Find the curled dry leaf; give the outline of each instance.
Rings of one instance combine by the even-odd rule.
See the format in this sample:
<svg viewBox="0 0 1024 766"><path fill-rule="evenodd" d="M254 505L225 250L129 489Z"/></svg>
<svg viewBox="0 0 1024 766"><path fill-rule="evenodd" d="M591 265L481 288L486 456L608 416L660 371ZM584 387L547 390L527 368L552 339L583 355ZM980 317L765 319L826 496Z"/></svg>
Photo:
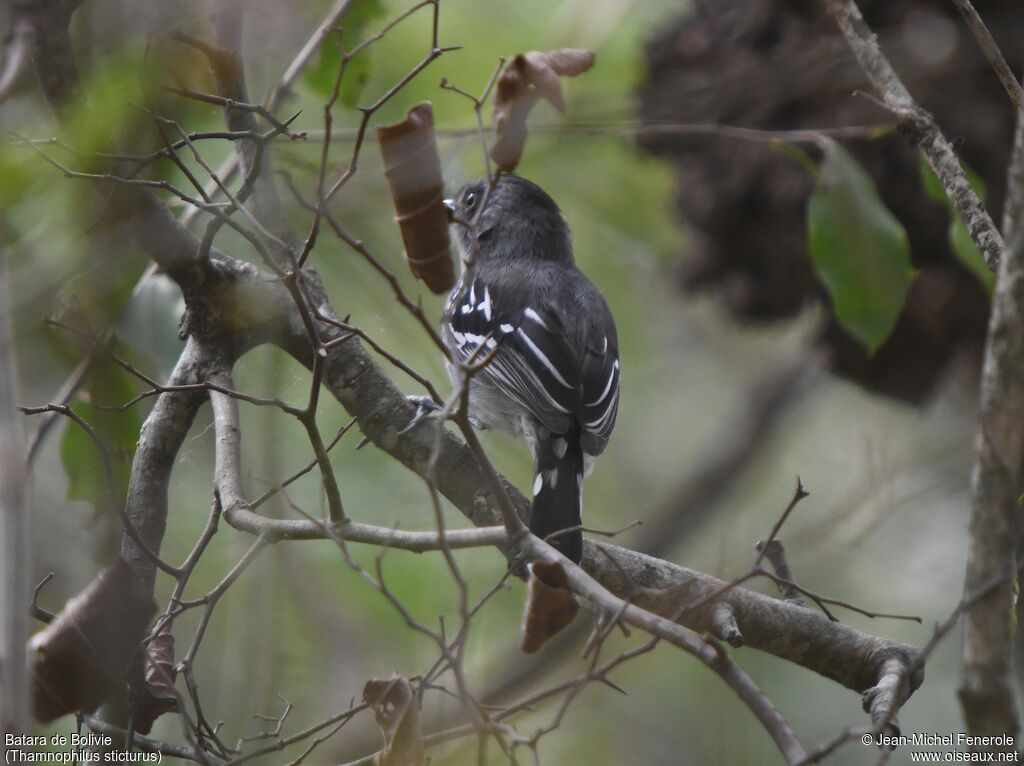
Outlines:
<svg viewBox="0 0 1024 766"><path fill-rule="evenodd" d="M379 759L380 766L419 766L425 762L420 726L418 701L407 678L393 673L389 679L371 679L364 686L364 699L374 711L375 718L383 733L385 744Z"/></svg>
<svg viewBox="0 0 1024 766"><path fill-rule="evenodd" d="M123 682L145 634L146 626L157 608L153 598L141 588L127 564L119 558L115 563L103 571L81 593L69 600L52 622L29 641L29 659L32 673L31 686L32 713L39 722L46 723L71 712L92 712Z"/></svg>
<svg viewBox="0 0 1024 766"><path fill-rule="evenodd" d="M575 76L591 69L596 58L593 51L578 49L560 49L546 52L533 51L515 56L505 67L496 85L493 113L496 137L490 156L502 171L511 172L518 164L525 145L527 133L527 116L540 97L547 100L559 111L563 113L565 106L560 77Z"/></svg>
<svg viewBox="0 0 1024 766"><path fill-rule="evenodd" d="M529 567L530 573L528 591L523 620L521 649L525 653L533 653L539 650L544 643L571 623L577 614L579 607L574 595L569 587L568 578L560 563L534 563Z"/></svg>
<svg viewBox="0 0 1024 766"><path fill-rule="evenodd" d="M409 268L414 276L423 280L434 293L446 293L455 285L456 277L450 251L449 212L444 203L444 187L433 119L431 103L425 102L410 109L402 122L377 128L377 135L384 161L384 168L395 206Z"/></svg>
<svg viewBox="0 0 1024 766"><path fill-rule="evenodd" d="M167 622L149 642L144 657L144 684L135 714L135 730L143 734L149 733L155 720L165 713L177 711L178 697L174 687L174 681L176 674L174 664L174 637Z"/></svg>

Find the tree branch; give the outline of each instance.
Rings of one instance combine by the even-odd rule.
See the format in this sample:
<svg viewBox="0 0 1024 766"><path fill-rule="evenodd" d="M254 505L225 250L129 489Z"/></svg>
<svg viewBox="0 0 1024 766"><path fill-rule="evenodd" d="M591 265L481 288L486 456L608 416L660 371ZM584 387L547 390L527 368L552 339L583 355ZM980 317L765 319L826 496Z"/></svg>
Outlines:
<svg viewBox="0 0 1024 766"><path fill-rule="evenodd" d="M1013 562L1022 527L1018 520L1024 462L1024 251L1024 113L1019 113L1008 183L1007 224L1007 250L997 275L984 355L974 464L971 480L971 506L968 556L964 593L972 593ZM1019 724L1010 673L1012 650L1010 626L1014 566L1010 566L1000 585L966 612L962 655L963 671L959 693L968 731L981 735L992 733L1017 735Z"/></svg>
<svg viewBox="0 0 1024 766"><path fill-rule="evenodd" d="M126 512L141 539L155 552L159 552L166 526L168 507L168 489L175 458L199 408L204 399L202 392L169 392L160 395L142 427L130 478L126 504ZM196 342L189 341L170 378L170 386L192 384L206 379L212 362L207 351ZM155 566L152 560L127 534L122 543L122 556L150 591L154 584Z"/></svg>
<svg viewBox="0 0 1024 766"><path fill-rule="evenodd" d="M898 76L881 50L876 36L866 24L854 0L823 0L825 6L838 25L858 62L884 103L900 120L899 128L912 144L921 151L937 176L991 270L995 272L1004 249L1003 240L977 195L968 181L952 147L936 123L932 115L917 104Z"/></svg>
<svg viewBox="0 0 1024 766"><path fill-rule="evenodd" d="M1018 111L1024 110L1024 91L1006 61L987 27L970 0L952 0L957 8L989 63L999 79L1011 101Z"/></svg>

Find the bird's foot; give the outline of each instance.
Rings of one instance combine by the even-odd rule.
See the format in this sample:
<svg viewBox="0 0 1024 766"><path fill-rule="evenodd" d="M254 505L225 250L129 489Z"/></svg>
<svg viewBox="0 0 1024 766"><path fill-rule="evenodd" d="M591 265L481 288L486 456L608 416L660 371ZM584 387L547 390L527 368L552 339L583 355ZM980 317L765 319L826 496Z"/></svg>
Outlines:
<svg viewBox="0 0 1024 766"><path fill-rule="evenodd" d="M412 419L404 428L399 431L399 434L404 434L412 430L432 414L440 409L440 406L428 396L410 395L405 398L412 404L416 405L416 411Z"/></svg>

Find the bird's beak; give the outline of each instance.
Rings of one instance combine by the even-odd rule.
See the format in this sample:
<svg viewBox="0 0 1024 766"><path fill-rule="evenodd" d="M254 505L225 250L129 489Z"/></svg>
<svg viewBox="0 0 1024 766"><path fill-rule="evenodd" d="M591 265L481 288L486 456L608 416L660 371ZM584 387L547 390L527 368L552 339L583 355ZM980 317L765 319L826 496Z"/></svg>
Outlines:
<svg viewBox="0 0 1024 766"><path fill-rule="evenodd" d="M453 218L455 213L454 200L450 198L443 199L443 204L448 212L448 216L450 223Z"/></svg>

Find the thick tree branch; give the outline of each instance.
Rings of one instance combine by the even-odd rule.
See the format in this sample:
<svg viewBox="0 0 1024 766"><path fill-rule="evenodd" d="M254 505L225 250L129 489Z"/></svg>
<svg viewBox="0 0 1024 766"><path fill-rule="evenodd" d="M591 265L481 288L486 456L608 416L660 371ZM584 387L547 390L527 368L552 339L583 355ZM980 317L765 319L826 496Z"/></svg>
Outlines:
<svg viewBox="0 0 1024 766"><path fill-rule="evenodd" d="M976 734L1014 734L1020 729L1010 673L1012 649L1010 620L1012 599L1013 562L1021 528L1018 518L1024 466L1024 255L1024 192L1021 181L1024 170L1024 120L1019 117L1008 184L1007 249L997 276L983 364L978 428L975 444L975 464L972 472L970 534L964 593L972 593L991 578L1008 569L1001 585L966 612L962 660L963 672L959 693L969 732Z"/></svg>
<svg viewBox="0 0 1024 766"><path fill-rule="evenodd" d="M204 398L201 392L170 392L160 395L143 425L132 468L126 503L126 511L141 539L154 551L159 551L166 527L169 485L175 459L183 441ZM206 351L195 341L189 341L170 379L171 386L192 384L207 379L212 362ZM152 589L155 577L155 562L126 534L122 544L122 555L148 589Z"/></svg>

